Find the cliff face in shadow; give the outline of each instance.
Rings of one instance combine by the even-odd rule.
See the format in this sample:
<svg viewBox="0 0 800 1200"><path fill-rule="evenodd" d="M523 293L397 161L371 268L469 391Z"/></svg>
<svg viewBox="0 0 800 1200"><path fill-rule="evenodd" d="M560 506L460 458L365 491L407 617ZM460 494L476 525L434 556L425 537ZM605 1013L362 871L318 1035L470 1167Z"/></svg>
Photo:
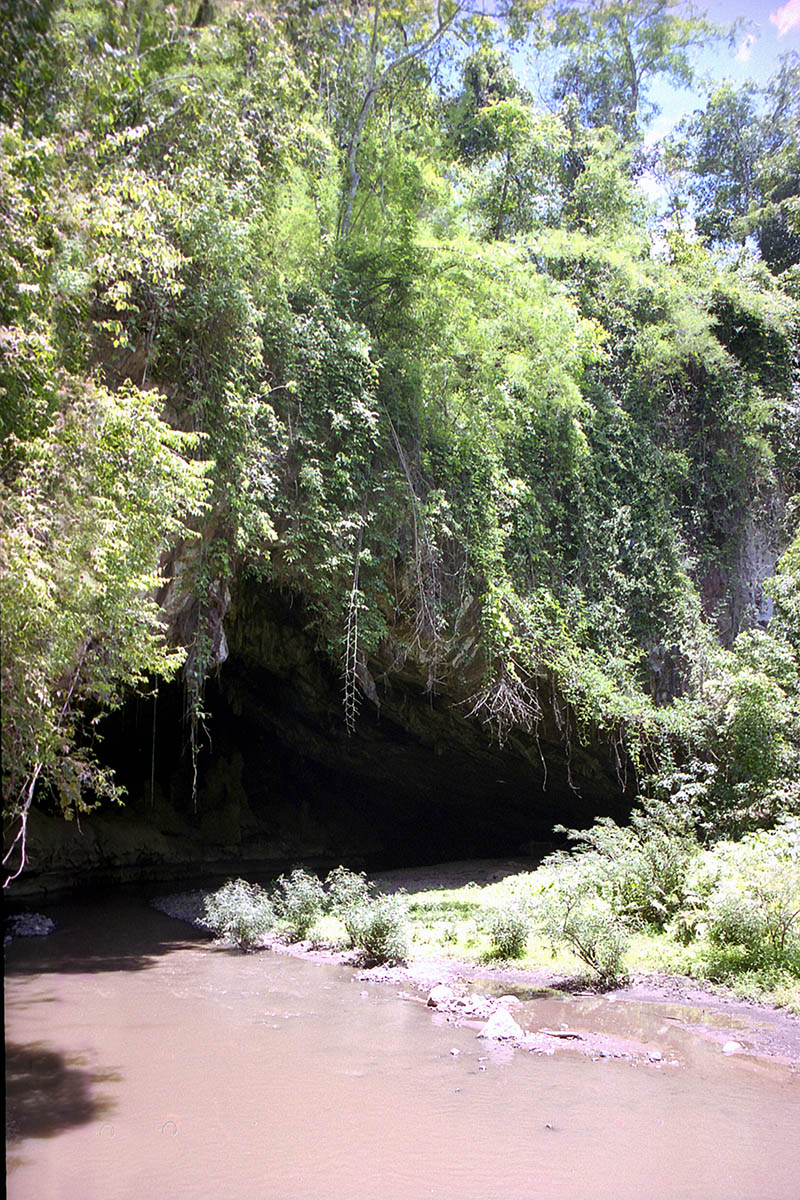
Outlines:
<svg viewBox="0 0 800 1200"><path fill-rule="evenodd" d="M484 667L472 624L477 612L466 612L437 670L437 686L428 688L429 666L389 645L359 669L365 694L352 734L343 720L341 673L318 648L301 600L247 581L236 590L226 624L229 656L207 688L208 721L200 736L196 798L192 801L192 762L180 688L162 688L157 699L136 700L107 722L103 751L129 792L124 808L72 824L36 814L31 826L28 868L17 891L59 887L86 880L180 879L192 874L280 870L300 860L321 864L387 865L489 855L534 853L551 840L554 823L587 824L597 812L623 815L631 801L617 774L611 746L565 739L562 720L543 685L538 731L511 733L503 745L470 709Z"/></svg>

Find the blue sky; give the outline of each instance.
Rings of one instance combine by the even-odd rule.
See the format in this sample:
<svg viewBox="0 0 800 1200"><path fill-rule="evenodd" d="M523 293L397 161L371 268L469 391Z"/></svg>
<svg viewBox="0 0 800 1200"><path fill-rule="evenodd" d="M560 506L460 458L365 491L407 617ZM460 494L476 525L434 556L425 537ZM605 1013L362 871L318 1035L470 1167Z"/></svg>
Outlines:
<svg viewBox="0 0 800 1200"><path fill-rule="evenodd" d="M740 84L749 78L763 85L777 69L781 55L793 51L800 52L800 0L789 0L782 4L777 0L751 0L736 4L728 0L699 0L697 7L706 11L709 19L722 26L728 26L743 16L747 24L738 35L733 47L724 42L715 48L699 54L695 61L700 73L706 73L717 80L729 79ZM662 112L648 131L648 141L654 141L668 132L679 118L699 106L699 96L685 89L678 90L659 82L651 91L652 98L661 106Z"/></svg>
<svg viewBox="0 0 800 1200"><path fill-rule="evenodd" d="M730 0L694 0L694 7L719 26L727 29L740 19L744 21L732 45L724 38L715 46L695 54L693 61L699 76L721 82L724 78L740 84L749 79L763 86L777 69L781 55L794 51L800 53L800 0ZM646 132L646 140L652 143L667 134L681 117L701 106L703 89L677 89L662 80L656 80L649 90L649 96L662 110ZM522 50L511 55L514 65L535 96L539 90L537 83L540 71L545 82L548 76L548 62L532 52Z"/></svg>
<svg viewBox="0 0 800 1200"><path fill-rule="evenodd" d="M780 55L792 50L800 51L800 0L790 0L782 4L773 0L752 0L748 3L735 4L727 0L709 0L704 6L710 19L721 25L729 24L741 15L748 19L749 29L738 38L736 47L732 49L725 48L719 56L717 66L734 79L754 77L762 83L771 74Z"/></svg>

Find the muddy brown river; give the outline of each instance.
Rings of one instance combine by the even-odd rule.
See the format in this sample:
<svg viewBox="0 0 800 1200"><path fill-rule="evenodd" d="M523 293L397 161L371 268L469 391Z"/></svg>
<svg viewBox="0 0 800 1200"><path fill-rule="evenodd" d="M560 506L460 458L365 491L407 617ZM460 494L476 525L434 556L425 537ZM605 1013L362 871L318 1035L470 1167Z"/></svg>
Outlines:
<svg viewBox="0 0 800 1200"><path fill-rule="evenodd" d="M316 964L267 952L243 956L197 939L182 925L132 899L71 903L47 910L60 924L51 937L14 940L6 949L6 1002L8 1138L7 1188L10 1200L276 1200L516 1200L800 1200L800 1076L788 1066L739 1055L724 1057L718 1045L670 1025L667 1006L622 1004L599 1009L595 1001L528 999L513 1014L528 1029L593 1017L604 1030L658 1041L665 1054L661 1063L528 1053L478 1039L474 1028L452 1025L387 985L365 985L349 967Z"/></svg>

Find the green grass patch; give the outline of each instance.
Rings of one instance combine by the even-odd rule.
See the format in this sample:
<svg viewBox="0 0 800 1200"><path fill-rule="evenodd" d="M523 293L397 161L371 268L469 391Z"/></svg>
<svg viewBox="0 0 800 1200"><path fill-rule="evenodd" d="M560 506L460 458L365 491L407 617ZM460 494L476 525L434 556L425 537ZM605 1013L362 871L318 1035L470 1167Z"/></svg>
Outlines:
<svg viewBox="0 0 800 1200"><path fill-rule="evenodd" d="M588 978L586 965L564 945L553 946L537 927L537 907L553 881L553 869L548 866L483 886L470 884L458 889L432 889L406 897L411 958L450 957L480 965L497 960L489 933L492 914L504 906L523 907L530 917L530 932L522 956L513 960L515 966L532 971L546 971L573 979ZM707 983L723 983L740 997L784 1006L800 1013L800 978L789 968L764 967L754 970L745 950L740 946L716 947L701 935L685 945L667 930L632 926L628 946L623 958L623 967L628 973L682 975Z"/></svg>

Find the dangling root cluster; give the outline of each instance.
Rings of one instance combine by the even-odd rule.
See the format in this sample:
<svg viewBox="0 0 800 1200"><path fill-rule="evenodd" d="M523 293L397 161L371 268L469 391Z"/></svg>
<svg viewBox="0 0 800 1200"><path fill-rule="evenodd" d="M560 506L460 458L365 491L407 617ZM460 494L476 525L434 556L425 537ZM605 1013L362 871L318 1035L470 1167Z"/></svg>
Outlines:
<svg viewBox="0 0 800 1200"><path fill-rule="evenodd" d="M471 705L468 716L476 716L493 731L500 746L504 745L512 729L517 728L530 733L537 729L542 715L542 709L535 691L519 677L515 664L502 664L492 680L466 702Z"/></svg>

